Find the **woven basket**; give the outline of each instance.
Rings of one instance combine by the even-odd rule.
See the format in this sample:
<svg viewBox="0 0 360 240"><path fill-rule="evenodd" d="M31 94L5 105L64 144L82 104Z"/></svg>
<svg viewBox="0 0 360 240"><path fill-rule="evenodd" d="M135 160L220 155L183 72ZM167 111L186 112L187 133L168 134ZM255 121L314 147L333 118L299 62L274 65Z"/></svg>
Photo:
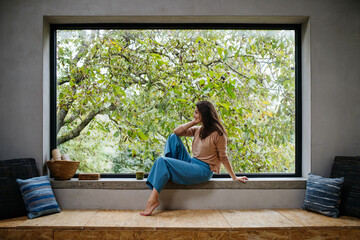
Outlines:
<svg viewBox="0 0 360 240"><path fill-rule="evenodd" d="M68 161L62 160L60 161L47 161L47 165L50 171L51 177L52 177L56 180L68 180L72 178L75 175L76 171L77 170L80 163L79 161Z"/></svg>

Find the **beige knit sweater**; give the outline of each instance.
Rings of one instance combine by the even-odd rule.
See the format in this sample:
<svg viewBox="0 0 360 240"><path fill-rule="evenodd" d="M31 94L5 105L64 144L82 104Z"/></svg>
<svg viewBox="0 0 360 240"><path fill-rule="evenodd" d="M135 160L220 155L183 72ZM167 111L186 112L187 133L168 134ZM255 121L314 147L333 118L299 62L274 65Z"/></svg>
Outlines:
<svg viewBox="0 0 360 240"><path fill-rule="evenodd" d="M227 156L227 140L225 135L220 136L216 130L208 136L202 140L199 135L201 126L196 126L185 129L184 124L177 127L173 132L179 136L185 136L194 137L192 144L192 152L194 157L204 162L209 164L210 168L213 172L220 173L221 163L225 166L230 164L229 160Z"/></svg>

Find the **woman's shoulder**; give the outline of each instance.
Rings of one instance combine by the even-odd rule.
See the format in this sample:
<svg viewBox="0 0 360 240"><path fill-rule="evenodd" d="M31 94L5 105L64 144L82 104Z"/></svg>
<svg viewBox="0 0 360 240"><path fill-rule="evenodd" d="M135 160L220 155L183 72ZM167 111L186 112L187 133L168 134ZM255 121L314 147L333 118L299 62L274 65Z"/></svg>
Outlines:
<svg viewBox="0 0 360 240"><path fill-rule="evenodd" d="M221 135L218 131L215 131L210 134L210 135L216 142L221 139L225 139L225 140L227 139L226 134L222 133Z"/></svg>

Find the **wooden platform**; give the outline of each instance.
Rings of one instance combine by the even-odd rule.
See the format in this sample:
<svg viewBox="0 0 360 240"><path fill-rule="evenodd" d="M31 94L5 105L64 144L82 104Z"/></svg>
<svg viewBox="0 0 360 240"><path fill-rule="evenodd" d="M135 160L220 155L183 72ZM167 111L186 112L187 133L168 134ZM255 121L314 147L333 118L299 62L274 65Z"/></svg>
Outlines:
<svg viewBox="0 0 360 240"><path fill-rule="evenodd" d="M208 240L215 239L290 239L294 240L317 239L333 240L337 239L356 240L360 239L360 219L348 217L332 218L298 209L275 209L271 210L157 210L152 216L144 217L139 214L140 210L64 210L60 213L46 216L30 220L25 217L4 220L0 220L0 239L19 239L23 240L44 239L68 240L86 239L106 240L119 239L204 239Z"/></svg>

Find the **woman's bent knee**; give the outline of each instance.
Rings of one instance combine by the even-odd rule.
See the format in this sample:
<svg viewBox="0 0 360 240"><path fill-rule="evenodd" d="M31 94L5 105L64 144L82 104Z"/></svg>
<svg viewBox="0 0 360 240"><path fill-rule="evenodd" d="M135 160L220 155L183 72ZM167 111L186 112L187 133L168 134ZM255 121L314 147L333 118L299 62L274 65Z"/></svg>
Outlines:
<svg viewBox="0 0 360 240"><path fill-rule="evenodd" d="M165 158L163 157L159 157L155 160L154 164L156 162L157 163L161 163L165 162Z"/></svg>
<svg viewBox="0 0 360 240"><path fill-rule="evenodd" d="M170 139L175 138L176 139L180 137L174 133L171 133L168 138Z"/></svg>
<svg viewBox="0 0 360 240"><path fill-rule="evenodd" d="M173 142L177 142L181 141L180 137L174 133L173 133L169 135L168 140L169 141Z"/></svg>

